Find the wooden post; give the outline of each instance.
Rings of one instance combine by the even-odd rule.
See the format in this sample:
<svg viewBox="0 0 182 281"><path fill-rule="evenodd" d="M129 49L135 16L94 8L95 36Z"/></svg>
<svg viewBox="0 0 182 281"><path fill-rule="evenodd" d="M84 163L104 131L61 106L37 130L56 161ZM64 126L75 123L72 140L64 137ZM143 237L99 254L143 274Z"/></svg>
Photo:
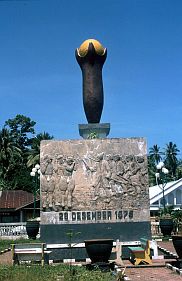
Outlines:
<svg viewBox="0 0 182 281"><path fill-rule="evenodd" d="M116 259L115 260L116 264L123 266L124 266L123 262L121 258L122 254L122 246L120 241L119 240L118 238L116 241L116 247L114 251L116 254Z"/></svg>

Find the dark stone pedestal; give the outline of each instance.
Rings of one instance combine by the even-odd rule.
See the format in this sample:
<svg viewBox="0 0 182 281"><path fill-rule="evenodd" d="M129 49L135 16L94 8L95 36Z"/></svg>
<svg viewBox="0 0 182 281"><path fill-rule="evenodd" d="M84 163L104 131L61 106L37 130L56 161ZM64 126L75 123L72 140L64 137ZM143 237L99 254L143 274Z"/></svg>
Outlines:
<svg viewBox="0 0 182 281"><path fill-rule="evenodd" d="M149 239L151 238L151 227L149 221L144 221L142 222L127 222L105 223L94 223L60 224L53 224L41 225L40 231L41 239L46 243L52 244L57 243L69 243L71 238L67 235L72 229L73 234L79 232L79 235L73 235L73 242L79 243L83 243L84 240L95 239L111 238L115 240L118 239L121 241L133 241L140 240L141 237L145 237Z"/></svg>
<svg viewBox="0 0 182 281"><path fill-rule="evenodd" d="M145 236L147 239L151 239L151 227L149 221L143 222L136 222L106 223L102 223L66 224L56 224L42 225L40 230L41 240L49 245L49 250L51 250L50 259L57 261L70 258L70 249L63 249L59 248L59 244L70 244L70 239L67 234L71 231L73 232L72 243L82 243L86 240L93 239L98 239L111 238L115 241L118 239L123 242L128 241L136 241L140 240L140 238ZM85 248L72 248L72 258L75 258L77 260L85 260L88 256ZM129 257L129 254L127 250L123 249L123 253L124 257ZM73 235L79 233L78 235ZM57 243L57 248L55 247Z"/></svg>
<svg viewBox="0 0 182 281"><path fill-rule="evenodd" d="M84 139L93 138L106 138L108 135L110 131L110 123L93 123L91 124L79 124L79 132L80 136L84 138Z"/></svg>

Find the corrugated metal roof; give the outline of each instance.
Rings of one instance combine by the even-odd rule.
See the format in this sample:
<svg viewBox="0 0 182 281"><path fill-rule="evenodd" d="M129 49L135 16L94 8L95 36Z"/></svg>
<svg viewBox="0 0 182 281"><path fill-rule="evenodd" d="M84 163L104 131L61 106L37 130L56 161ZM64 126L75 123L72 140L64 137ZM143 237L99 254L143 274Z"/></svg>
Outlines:
<svg viewBox="0 0 182 281"><path fill-rule="evenodd" d="M2 191L2 192L0 196L0 209L18 209L33 202L34 198L33 199L33 194L26 191L20 190L9 190L5 191Z"/></svg>

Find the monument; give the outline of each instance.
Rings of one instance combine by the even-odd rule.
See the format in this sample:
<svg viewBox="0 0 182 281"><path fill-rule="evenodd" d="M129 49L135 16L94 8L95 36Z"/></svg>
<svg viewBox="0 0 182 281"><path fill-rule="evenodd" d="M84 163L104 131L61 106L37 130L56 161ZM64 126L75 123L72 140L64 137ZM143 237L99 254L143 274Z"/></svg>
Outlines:
<svg viewBox="0 0 182 281"><path fill-rule="evenodd" d="M69 238L66 234L71 230L73 234L79 232L79 235L74 237L74 242L82 242L88 239L107 238L118 239L121 241L135 241L144 236L150 238L149 190L148 185L147 153L146 142L144 138L106 138L109 132L110 124L101 124L100 122L103 106L104 97L103 92L102 69L104 63L106 59L107 51L97 40L89 39L84 42L76 51L76 58L81 68L83 77L83 104L88 124L79 125L79 131L83 139L73 140L59 140L61 141L47 140L41 142L40 162L41 166L41 200L42 204L41 217L41 239L55 248L54 244L69 243ZM61 257L62 253L57 250L53 251L57 257ZM90 138L91 134L95 138Z"/></svg>

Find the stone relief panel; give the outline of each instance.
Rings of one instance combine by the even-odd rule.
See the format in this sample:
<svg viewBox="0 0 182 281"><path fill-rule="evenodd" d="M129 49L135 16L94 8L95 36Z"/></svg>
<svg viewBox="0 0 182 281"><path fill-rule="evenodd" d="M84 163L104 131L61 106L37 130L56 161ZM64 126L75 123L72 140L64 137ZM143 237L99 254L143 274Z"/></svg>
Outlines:
<svg viewBox="0 0 182 281"><path fill-rule="evenodd" d="M41 142L41 187L42 211L70 211L101 210L124 209L138 210L147 209L149 206L148 181L146 150L146 145L143 139L108 139L104 140L87 140L57 141L45 141Z"/></svg>
<svg viewBox="0 0 182 281"><path fill-rule="evenodd" d="M57 211L67 209L71 209L72 205L72 196L75 186L75 181L73 177L73 174L75 170L75 162L73 156L67 156L60 154L56 154L54 158L49 155L45 155L41 161L41 188L42 206L43 210L50 211L52 210Z"/></svg>

